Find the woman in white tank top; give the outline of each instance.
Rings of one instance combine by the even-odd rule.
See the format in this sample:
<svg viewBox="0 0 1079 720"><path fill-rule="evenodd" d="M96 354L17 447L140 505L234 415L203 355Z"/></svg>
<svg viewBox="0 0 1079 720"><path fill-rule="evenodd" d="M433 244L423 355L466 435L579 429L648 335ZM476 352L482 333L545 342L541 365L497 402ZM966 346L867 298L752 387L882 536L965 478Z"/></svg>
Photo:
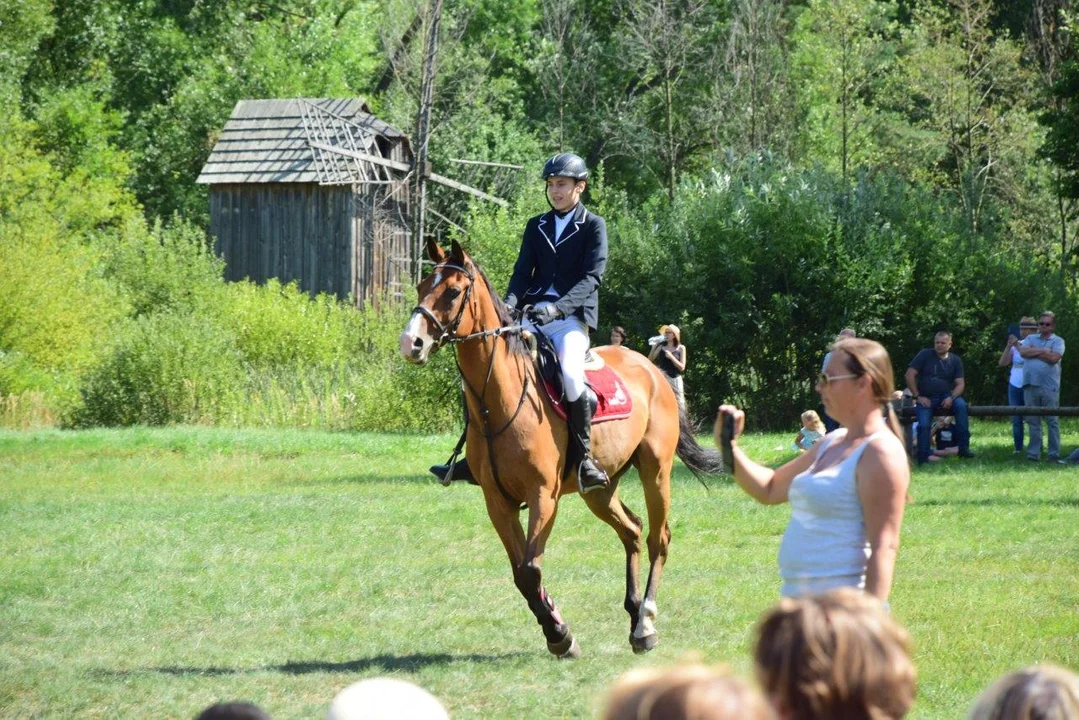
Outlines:
<svg viewBox="0 0 1079 720"><path fill-rule="evenodd" d="M816 386L828 414L842 425L806 453L775 470L754 463L736 443L744 427L745 413L729 405L720 406L716 427L717 446L721 445L720 430L724 413L733 415L735 428L731 445L735 480L750 495L763 504L791 503L792 515L780 548L779 564L784 596L815 594L846 585L862 589L887 603L892 583L910 475L909 464L895 415L889 401L895 384L889 356L881 344L865 339L848 339L837 342Z"/></svg>

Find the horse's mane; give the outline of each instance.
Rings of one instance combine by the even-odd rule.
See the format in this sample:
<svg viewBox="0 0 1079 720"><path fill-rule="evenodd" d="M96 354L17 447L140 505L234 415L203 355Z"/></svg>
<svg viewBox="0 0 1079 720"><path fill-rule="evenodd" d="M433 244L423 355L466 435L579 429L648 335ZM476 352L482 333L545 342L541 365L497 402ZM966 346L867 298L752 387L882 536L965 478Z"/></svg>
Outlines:
<svg viewBox="0 0 1079 720"><path fill-rule="evenodd" d="M484 283L493 304L501 326L503 327L514 325L515 321L510 310L493 287L486 274L475 260L471 260L477 273ZM522 339L519 331L502 336L506 339L508 352L514 354L530 356L530 351Z"/></svg>

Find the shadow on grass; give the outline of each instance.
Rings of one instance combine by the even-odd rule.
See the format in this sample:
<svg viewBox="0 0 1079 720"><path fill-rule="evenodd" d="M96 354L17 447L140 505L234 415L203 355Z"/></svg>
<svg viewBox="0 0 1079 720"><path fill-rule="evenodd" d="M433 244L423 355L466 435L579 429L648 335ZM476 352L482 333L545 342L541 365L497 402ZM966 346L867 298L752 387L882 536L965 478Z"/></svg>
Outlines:
<svg viewBox="0 0 1079 720"><path fill-rule="evenodd" d="M430 666L438 666L461 662L472 663L490 663L526 656L525 652L492 655L472 654L455 655L443 653L431 654L425 653L399 656L386 654L344 662L325 662L321 661L293 662L277 665L248 668L166 666L122 671L97 671L101 675L111 677L122 677L150 673L177 676L227 676L266 672L277 672L292 675L302 675L316 673L360 673L373 669L389 672L401 671L414 672Z"/></svg>

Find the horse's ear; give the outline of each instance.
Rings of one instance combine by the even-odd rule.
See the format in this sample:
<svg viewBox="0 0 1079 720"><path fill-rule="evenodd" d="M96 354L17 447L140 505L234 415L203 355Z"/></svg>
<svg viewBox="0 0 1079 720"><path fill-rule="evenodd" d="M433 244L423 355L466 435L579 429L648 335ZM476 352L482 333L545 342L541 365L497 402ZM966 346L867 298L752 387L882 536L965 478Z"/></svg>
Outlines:
<svg viewBox="0 0 1079 720"><path fill-rule="evenodd" d="M467 256L461 245L456 240L452 240L450 256L459 263L463 265Z"/></svg>
<svg viewBox="0 0 1079 720"><path fill-rule="evenodd" d="M446 254L445 252L433 237L428 237L426 244L426 249L428 257L433 263L438 264L444 262L446 258Z"/></svg>

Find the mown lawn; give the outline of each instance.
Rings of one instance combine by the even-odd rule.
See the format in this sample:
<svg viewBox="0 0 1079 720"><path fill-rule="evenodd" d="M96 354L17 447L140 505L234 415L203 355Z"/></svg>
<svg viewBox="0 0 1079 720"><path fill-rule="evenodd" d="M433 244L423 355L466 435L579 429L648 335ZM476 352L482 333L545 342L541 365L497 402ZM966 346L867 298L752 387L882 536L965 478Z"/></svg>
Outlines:
<svg viewBox="0 0 1079 720"><path fill-rule="evenodd" d="M454 717L590 717L609 682L629 667L671 663L692 654L749 673L748 656L756 619L777 598L776 553L788 510L758 506L726 481L712 480L708 491L681 467L674 482L673 545L660 596L660 647L649 656L635 657L628 648L620 544L573 496L564 501L545 561L545 582L573 628L585 655L577 662L557 662L546 654L541 633L513 586L503 551L487 521L478 490L464 485L446 489L427 479L425 466L446 456L454 438L186 428L0 434L0 714L4 717L189 717L217 699L253 699L277 718L320 718L337 690L362 677L391 674L419 683L441 697ZM1079 669L1079 470L1013 459L1005 425L984 423L976 427L977 460L950 462L916 473L891 606L914 635L921 687L913 718L957 718L989 680L1019 665L1048 660ZM752 437L754 454L779 462L794 433ZM643 507L635 478L629 478L623 495L635 510ZM1068 450L1078 433L1065 427Z"/></svg>

